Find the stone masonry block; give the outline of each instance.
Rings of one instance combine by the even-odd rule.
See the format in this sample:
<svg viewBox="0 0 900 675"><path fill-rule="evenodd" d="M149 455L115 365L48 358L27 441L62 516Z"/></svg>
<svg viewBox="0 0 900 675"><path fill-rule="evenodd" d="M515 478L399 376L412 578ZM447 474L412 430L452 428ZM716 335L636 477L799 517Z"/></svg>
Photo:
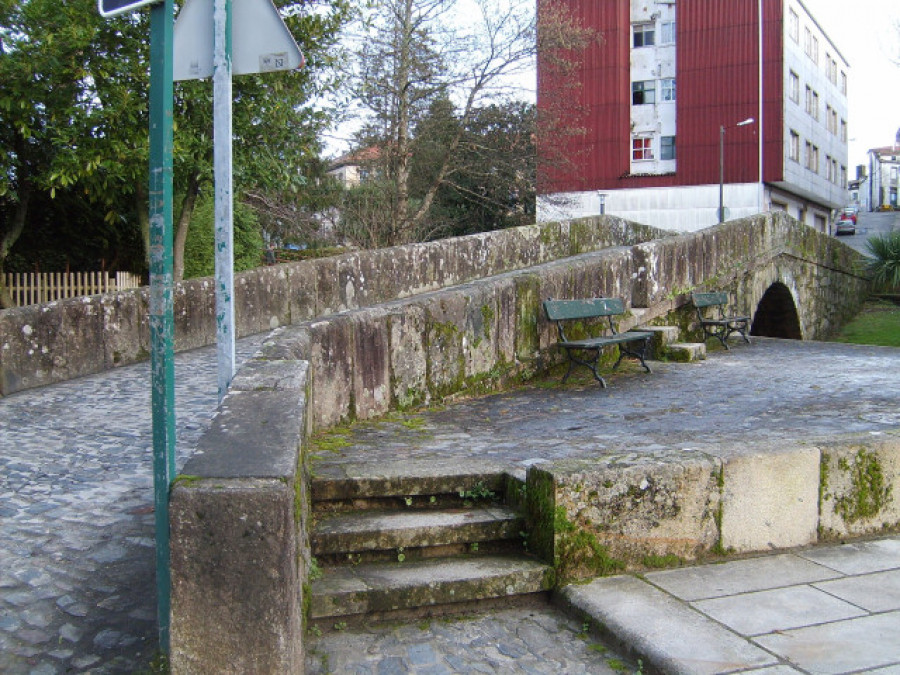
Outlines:
<svg viewBox="0 0 900 675"><path fill-rule="evenodd" d="M747 452L728 452L724 458L723 477L723 497L721 521L721 540L723 547L739 552L760 551L808 545L816 541L818 520L819 452L816 448L804 447L754 449Z"/></svg>
<svg viewBox="0 0 900 675"><path fill-rule="evenodd" d="M106 363L115 366L130 364L146 358L150 351L148 314L149 294L148 289L136 289L114 293L104 294L101 298L104 325L103 334L103 342Z"/></svg>
<svg viewBox="0 0 900 675"><path fill-rule="evenodd" d="M175 285L173 297L174 337L176 351L193 349L215 343L216 339L216 318L214 282L211 278L188 279Z"/></svg>
<svg viewBox="0 0 900 675"><path fill-rule="evenodd" d="M424 308L415 303L410 303L404 307L402 311L393 311L389 316L390 345L391 395L396 405L401 409L412 408L428 401L427 380L428 367L426 357L426 314Z"/></svg>
<svg viewBox="0 0 900 675"><path fill-rule="evenodd" d="M611 557L639 565L645 556L674 555L689 561L712 549L718 540L716 514L719 507L718 461L701 455L662 461L643 458L622 459L604 458L600 461L578 461L558 463L550 467L556 482L556 509L564 509L567 520L579 530L594 536L608 551ZM557 540L566 536L565 529L557 527Z"/></svg>
<svg viewBox="0 0 900 675"><path fill-rule="evenodd" d="M390 341L388 315L383 309L368 309L355 313L352 318L353 328L353 348L352 359L354 416L358 419L368 419L385 414L389 411L391 403L390 378Z"/></svg>
<svg viewBox="0 0 900 675"><path fill-rule="evenodd" d="M877 435L865 435L819 446L822 454L820 520L820 530L823 537L872 534L887 528L900 527L900 433L888 432Z"/></svg>
<svg viewBox="0 0 900 675"><path fill-rule="evenodd" d="M312 375L312 425L314 429L329 428L348 418L351 412L353 372L353 323L348 315L339 315L309 324L310 344L309 358Z"/></svg>
<svg viewBox="0 0 900 675"><path fill-rule="evenodd" d="M314 318L317 314L317 295L318 291L317 284L318 279L317 266L318 260L309 260L281 265L287 270L287 279L290 323L295 324Z"/></svg>
<svg viewBox="0 0 900 675"><path fill-rule="evenodd" d="M176 482L170 499L172 616L170 665L173 673L303 673L302 628L302 585L297 543L297 527L294 516L295 496L293 485L277 479L216 479Z"/></svg>
<svg viewBox="0 0 900 675"><path fill-rule="evenodd" d="M433 296L427 304L426 345L426 360L428 364L428 388L433 395L440 398L459 391L465 375L465 333L469 301L466 296L456 293L445 293Z"/></svg>

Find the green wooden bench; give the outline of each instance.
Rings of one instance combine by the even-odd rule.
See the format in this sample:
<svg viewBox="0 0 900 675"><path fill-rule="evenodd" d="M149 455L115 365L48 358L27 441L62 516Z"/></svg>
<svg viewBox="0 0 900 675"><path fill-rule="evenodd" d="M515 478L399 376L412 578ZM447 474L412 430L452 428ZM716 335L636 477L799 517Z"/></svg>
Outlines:
<svg viewBox="0 0 900 675"><path fill-rule="evenodd" d="M734 333L739 333L747 344L751 344L748 335L750 320L750 316L727 315L726 310L729 301L727 292L695 292L691 294L693 303L696 309L698 320L704 332L704 340L713 337L717 338L725 348L729 349L727 339ZM705 311L711 311L714 316L708 316Z"/></svg>
<svg viewBox="0 0 900 675"><path fill-rule="evenodd" d="M617 298L599 298L579 300L555 300L551 298L542 303L548 320L556 322L559 338L556 346L566 351L568 358L568 369L561 382L565 383L572 371L574 365L584 365L591 370L595 379L606 389L606 381L597 373L597 364L604 347L619 345L619 357L613 368L617 368L625 356L637 358L648 373L652 372L645 361L654 333L647 331L631 331L620 333L616 331L613 318L624 314L624 302ZM569 321L577 321L593 319L607 317L611 335L574 340L567 339L564 324Z"/></svg>

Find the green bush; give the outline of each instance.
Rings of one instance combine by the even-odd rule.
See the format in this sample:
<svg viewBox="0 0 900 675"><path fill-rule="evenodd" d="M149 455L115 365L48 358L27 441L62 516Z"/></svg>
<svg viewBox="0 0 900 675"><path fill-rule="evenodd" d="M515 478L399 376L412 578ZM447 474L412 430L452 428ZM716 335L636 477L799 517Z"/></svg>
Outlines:
<svg viewBox="0 0 900 675"><path fill-rule="evenodd" d="M184 279L213 275L215 271L215 259L214 246L215 236L214 225L215 213L213 196L204 194L198 200L191 222L185 244L184 261ZM251 269L260 265L264 245L255 213L247 207L236 201L234 205L233 221L234 225L234 268L235 272Z"/></svg>
<svg viewBox="0 0 900 675"><path fill-rule="evenodd" d="M871 259L868 263L867 268L872 277L873 285L888 290L900 290L900 230L895 230L888 233L868 238L867 247L871 255Z"/></svg>

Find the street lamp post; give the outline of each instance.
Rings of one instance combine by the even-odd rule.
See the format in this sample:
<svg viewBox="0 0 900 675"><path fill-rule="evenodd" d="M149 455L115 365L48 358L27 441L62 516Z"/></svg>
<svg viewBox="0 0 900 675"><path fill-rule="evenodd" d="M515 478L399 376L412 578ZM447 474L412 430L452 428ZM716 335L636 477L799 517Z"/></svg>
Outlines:
<svg viewBox="0 0 900 675"><path fill-rule="evenodd" d="M751 117L732 125L727 126L723 125L720 126L719 161L719 197L718 222L723 223L725 219L724 208L724 140L726 128L739 127L754 123L755 119Z"/></svg>

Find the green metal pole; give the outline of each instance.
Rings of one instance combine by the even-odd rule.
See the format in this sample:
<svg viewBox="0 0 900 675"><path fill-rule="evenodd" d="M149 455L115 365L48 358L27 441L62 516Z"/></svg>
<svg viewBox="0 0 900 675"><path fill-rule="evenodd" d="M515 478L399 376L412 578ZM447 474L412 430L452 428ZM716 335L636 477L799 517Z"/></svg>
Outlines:
<svg viewBox="0 0 900 675"><path fill-rule="evenodd" d="M150 8L151 43L150 90L150 316L151 367L154 486L156 549L157 610L160 652L169 654L170 596L169 542L169 488L175 473L174 357L173 268L173 38L174 16L173 0L164 0Z"/></svg>

